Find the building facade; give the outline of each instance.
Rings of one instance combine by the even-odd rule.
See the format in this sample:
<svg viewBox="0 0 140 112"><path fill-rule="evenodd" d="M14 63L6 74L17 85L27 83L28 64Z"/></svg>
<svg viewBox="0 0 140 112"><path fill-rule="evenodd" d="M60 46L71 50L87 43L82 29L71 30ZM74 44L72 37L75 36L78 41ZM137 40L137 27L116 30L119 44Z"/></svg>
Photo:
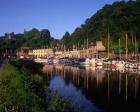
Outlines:
<svg viewBox="0 0 140 112"><path fill-rule="evenodd" d="M54 52L54 50L50 48L46 49L32 49L31 51L31 49L27 52L23 51L25 52L21 51L23 52L17 52L17 55L26 55L26 57L28 52L28 56L31 57L42 57L46 58L50 56L52 57L54 56L60 58L68 57L71 58L84 58L88 57L91 58L97 56L95 55L101 51L105 51L105 48L103 44L102 45L102 41L97 41L96 44L90 44L87 49L83 48L78 50L79 49L67 50L55 50Z"/></svg>
<svg viewBox="0 0 140 112"><path fill-rule="evenodd" d="M54 54L53 49L32 49L34 50L29 50L29 56L39 57L43 57L54 56Z"/></svg>

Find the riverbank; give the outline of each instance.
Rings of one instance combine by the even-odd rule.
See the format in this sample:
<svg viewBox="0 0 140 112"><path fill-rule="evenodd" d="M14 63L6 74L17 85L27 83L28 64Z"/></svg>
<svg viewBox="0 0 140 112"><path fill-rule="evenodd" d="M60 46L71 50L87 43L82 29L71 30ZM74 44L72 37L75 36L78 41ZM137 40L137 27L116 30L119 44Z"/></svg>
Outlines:
<svg viewBox="0 0 140 112"><path fill-rule="evenodd" d="M48 112L54 111L66 112L66 109L71 109L67 107L71 107L68 101L67 101L63 98L57 94L50 94L49 93L47 86L47 82L46 81L41 73L41 69L43 66L42 64L38 64L31 61L21 60L17 60L19 61L12 61L8 63L5 63L1 72L0 79L0 112L9 111L16 112L14 111L23 112L43 112L50 111ZM49 99L46 103L46 96Z"/></svg>

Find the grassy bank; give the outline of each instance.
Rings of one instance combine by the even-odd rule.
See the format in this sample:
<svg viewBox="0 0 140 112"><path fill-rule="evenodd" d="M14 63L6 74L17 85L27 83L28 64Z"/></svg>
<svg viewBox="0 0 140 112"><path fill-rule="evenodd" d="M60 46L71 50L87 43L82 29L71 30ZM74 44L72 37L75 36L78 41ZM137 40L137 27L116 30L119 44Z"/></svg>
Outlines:
<svg viewBox="0 0 140 112"><path fill-rule="evenodd" d="M41 64L35 63L31 61L21 60L17 60L19 61L13 61L9 63L4 64L2 70L0 74L0 112L45 112L63 112L73 110L72 107L68 101L57 94L51 94L47 88L47 83L42 74L41 69L43 67ZM46 104L46 97L49 99Z"/></svg>
<svg viewBox="0 0 140 112"><path fill-rule="evenodd" d="M10 111L15 112L37 112L41 111L42 112L44 111L42 107L42 99L31 90L30 87L29 77L25 77L25 74L24 74L17 70L18 69L10 64L5 64L3 67L3 69L0 75L0 112Z"/></svg>

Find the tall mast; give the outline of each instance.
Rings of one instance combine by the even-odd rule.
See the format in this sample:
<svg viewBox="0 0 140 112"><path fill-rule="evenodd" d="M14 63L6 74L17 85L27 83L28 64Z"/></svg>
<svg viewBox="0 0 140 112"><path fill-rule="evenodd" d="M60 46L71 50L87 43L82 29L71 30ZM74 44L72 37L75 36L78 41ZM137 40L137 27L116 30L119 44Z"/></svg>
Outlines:
<svg viewBox="0 0 140 112"><path fill-rule="evenodd" d="M137 56L139 54L139 50L138 41L137 44Z"/></svg>
<svg viewBox="0 0 140 112"><path fill-rule="evenodd" d="M73 51L74 49L74 43L73 45Z"/></svg>
<svg viewBox="0 0 140 112"><path fill-rule="evenodd" d="M78 50L80 50L79 45L79 40L78 43Z"/></svg>
<svg viewBox="0 0 140 112"><path fill-rule="evenodd" d="M136 42L136 60L138 55L139 57L139 49L138 42ZM139 59L138 58L138 60L139 60Z"/></svg>
<svg viewBox="0 0 140 112"><path fill-rule="evenodd" d="M87 39L87 58L88 56L88 37Z"/></svg>
<svg viewBox="0 0 140 112"><path fill-rule="evenodd" d="M79 41L78 40L77 51L80 51L79 45ZM78 59L80 56L80 52L78 52Z"/></svg>
<svg viewBox="0 0 140 112"><path fill-rule="evenodd" d="M83 52L84 50L83 54L84 52L84 57L86 57L85 46L86 42L85 44L85 38L84 40L84 47Z"/></svg>
<svg viewBox="0 0 140 112"><path fill-rule="evenodd" d="M132 52L132 56L135 55L135 45L134 36L133 31L131 35L132 37L132 44L133 48Z"/></svg>
<svg viewBox="0 0 140 112"><path fill-rule="evenodd" d="M64 52L66 48L64 44Z"/></svg>
<svg viewBox="0 0 140 112"><path fill-rule="evenodd" d="M110 53L109 48L110 46L109 45L110 35L108 30L108 59L109 57L109 51Z"/></svg>
<svg viewBox="0 0 140 112"><path fill-rule="evenodd" d="M135 36L135 58L136 60L137 52L137 46L136 35Z"/></svg>
<svg viewBox="0 0 140 112"><path fill-rule="evenodd" d="M87 50L88 48L88 37L87 39Z"/></svg>
<svg viewBox="0 0 140 112"><path fill-rule="evenodd" d="M119 39L119 57L121 60L121 49L120 38Z"/></svg>
<svg viewBox="0 0 140 112"><path fill-rule="evenodd" d="M127 53L128 53L127 42L128 36L126 32L126 59L128 58L128 54Z"/></svg>
<svg viewBox="0 0 140 112"><path fill-rule="evenodd" d="M85 38L84 40L84 50L85 48Z"/></svg>

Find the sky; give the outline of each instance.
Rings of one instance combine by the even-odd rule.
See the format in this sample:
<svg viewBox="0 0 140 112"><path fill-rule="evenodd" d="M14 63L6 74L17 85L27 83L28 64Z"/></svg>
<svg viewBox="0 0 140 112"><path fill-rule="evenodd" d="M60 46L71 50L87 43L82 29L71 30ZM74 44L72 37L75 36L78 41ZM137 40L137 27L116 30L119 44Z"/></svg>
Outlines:
<svg viewBox="0 0 140 112"><path fill-rule="evenodd" d="M31 28L36 28L40 30L43 29L48 29L51 33L52 37L58 38L58 39L62 37L66 31L70 32L71 33L78 27L85 22L86 19L91 17L93 15L106 4L111 4L116 1L119 1L117 0L0 0L0 35L4 35L5 32L7 32L23 33L24 29L28 30L26 31L33 29Z"/></svg>

